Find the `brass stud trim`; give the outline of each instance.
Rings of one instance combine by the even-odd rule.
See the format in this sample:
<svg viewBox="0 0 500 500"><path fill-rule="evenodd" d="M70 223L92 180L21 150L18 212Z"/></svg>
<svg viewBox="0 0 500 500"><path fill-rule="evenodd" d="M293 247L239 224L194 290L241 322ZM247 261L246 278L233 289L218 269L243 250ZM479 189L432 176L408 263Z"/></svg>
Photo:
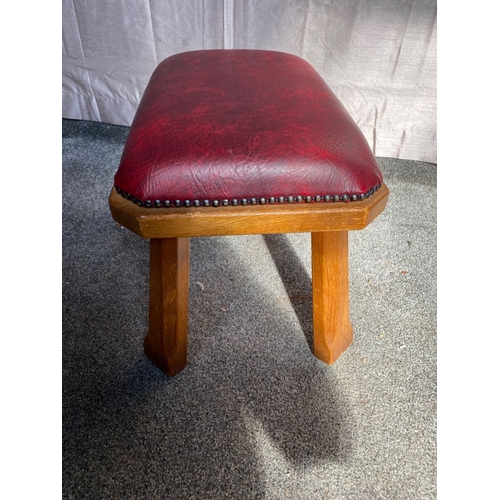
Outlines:
<svg viewBox="0 0 500 500"><path fill-rule="evenodd" d="M202 201L198 200L166 200L162 201L158 199L154 201L148 200L143 201L136 198L130 194L115 186L116 191L124 198L136 204L147 208L178 207L198 207L203 206L207 207L211 206L216 207L222 206L255 205L275 204L277 201L279 204L288 203L300 203L304 201L308 203L314 202L319 203L323 202L327 203L332 202L350 202L362 201L368 198L381 188L381 182L364 193L350 195L345 193L332 195L328 194L323 196L319 195L312 196L310 195L305 196L300 195L294 196L265 197L257 198L254 197L249 199L245 198L240 199L234 198L230 200L226 199L220 200L211 200L206 199Z"/></svg>

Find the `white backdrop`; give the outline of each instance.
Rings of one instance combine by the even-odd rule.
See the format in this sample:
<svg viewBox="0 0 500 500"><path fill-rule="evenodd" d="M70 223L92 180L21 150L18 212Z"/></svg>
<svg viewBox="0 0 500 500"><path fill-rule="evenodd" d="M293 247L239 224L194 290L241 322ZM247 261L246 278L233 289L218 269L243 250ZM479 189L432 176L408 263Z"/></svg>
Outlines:
<svg viewBox="0 0 500 500"><path fill-rule="evenodd" d="M364 134L376 155L433 162L437 162L436 129L436 93L436 0L137 0L63 0L62 112L64 118L100 121L129 126L152 71L160 61L178 52L214 48L243 48L277 50L298 55L312 64L347 108Z"/></svg>

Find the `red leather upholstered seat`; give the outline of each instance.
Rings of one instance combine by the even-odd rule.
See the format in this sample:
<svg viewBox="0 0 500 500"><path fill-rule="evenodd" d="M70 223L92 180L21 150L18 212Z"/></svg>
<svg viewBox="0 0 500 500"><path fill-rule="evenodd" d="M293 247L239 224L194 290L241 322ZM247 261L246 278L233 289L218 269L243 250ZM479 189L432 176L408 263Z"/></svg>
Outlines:
<svg viewBox="0 0 500 500"><path fill-rule="evenodd" d="M357 201L371 195L381 185L382 176L365 138L346 110L312 66L301 58L281 52L252 50L205 50L177 54L161 62L150 79L130 129L119 168L115 176L115 186L120 194L140 205L155 207L314 202Z"/></svg>
<svg viewBox="0 0 500 500"><path fill-rule="evenodd" d="M189 242L192 237L311 232L311 264L314 355L326 363L332 364L351 343L353 329L349 319L348 231L365 228L385 209L389 192L366 140L343 106L310 64L298 57L280 52L252 50L208 50L181 53L164 60L155 70L145 91L130 130L109 199L111 213L116 221L150 242L149 329L143 345L147 357L170 377L186 367L189 299Z"/></svg>

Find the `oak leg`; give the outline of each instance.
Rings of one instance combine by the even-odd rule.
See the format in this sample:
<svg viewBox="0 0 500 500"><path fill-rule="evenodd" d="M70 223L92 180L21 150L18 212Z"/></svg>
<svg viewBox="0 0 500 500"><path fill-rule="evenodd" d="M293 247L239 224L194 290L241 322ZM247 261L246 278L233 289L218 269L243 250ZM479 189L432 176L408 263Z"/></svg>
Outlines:
<svg viewBox="0 0 500 500"><path fill-rule="evenodd" d="M349 286L348 269L348 231L334 231L330 232L311 232L312 258L313 326L313 350L316 357L328 364L333 364L352 341L353 331L349 318L349 301L348 290Z"/></svg>
<svg viewBox="0 0 500 500"><path fill-rule="evenodd" d="M184 368L187 362L188 303L189 299L189 238L150 239L150 281L149 304L149 330L144 342L145 352L150 361L169 376L173 376Z"/></svg>

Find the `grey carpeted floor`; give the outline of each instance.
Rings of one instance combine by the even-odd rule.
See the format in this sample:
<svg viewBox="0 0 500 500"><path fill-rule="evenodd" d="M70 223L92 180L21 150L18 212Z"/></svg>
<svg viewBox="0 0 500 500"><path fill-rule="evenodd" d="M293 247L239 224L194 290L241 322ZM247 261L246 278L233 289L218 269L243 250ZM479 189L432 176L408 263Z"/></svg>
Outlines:
<svg viewBox="0 0 500 500"><path fill-rule="evenodd" d="M328 366L314 358L310 351L312 322L309 234L191 239L191 258L188 368L170 379L145 359L142 344L147 328L149 243L113 222L106 203L129 128L98 123L63 120L63 498L68 499L412 499L436 499L436 166L420 162L378 158L391 194L386 211L364 230L350 233L350 312L355 334L353 343L334 365Z"/></svg>

